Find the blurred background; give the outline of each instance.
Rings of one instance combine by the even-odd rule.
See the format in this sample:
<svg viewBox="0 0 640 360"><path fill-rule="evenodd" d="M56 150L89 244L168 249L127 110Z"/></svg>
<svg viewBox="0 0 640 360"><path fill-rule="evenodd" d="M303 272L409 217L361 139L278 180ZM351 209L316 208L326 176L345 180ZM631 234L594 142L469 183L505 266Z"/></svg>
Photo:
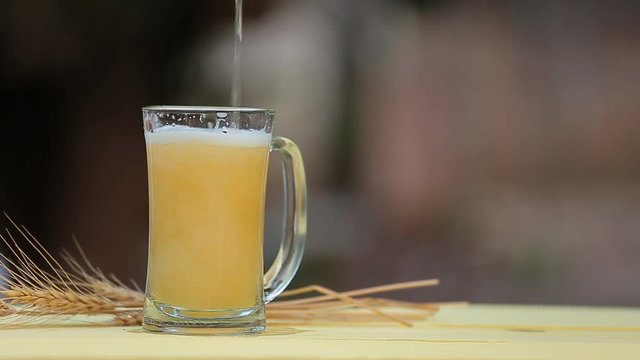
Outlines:
<svg viewBox="0 0 640 360"><path fill-rule="evenodd" d="M583 0L440 1L428 0L245 0L245 28L242 63L245 105L277 110L275 133L293 138L304 152L309 181L310 229L306 257L294 285L319 283L339 290L428 277L440 277L441 286L399 295L408 299L601 305L640 305L640 2ZM229 105L233 48L233 1L123 1L0 1L0 209L30 229L50 250L73 247L73 233L99 268L144 285L148 220L145 150L140 107L153 104ZM281 181L274 157L267 206L267 255L272 259L279 238L282 207Z"/></svg>

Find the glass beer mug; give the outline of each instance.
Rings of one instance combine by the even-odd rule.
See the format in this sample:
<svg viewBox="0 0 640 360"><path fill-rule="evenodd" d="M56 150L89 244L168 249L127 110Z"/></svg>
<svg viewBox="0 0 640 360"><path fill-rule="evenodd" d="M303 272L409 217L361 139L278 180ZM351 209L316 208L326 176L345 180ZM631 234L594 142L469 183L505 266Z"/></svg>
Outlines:
<svg viewBox="0 0 640 360"><path fill-rule="evenodd" d="M301 262L306 238L306 189L304 168L299 150L292 141L282 137L272 137L274 112L266 109L180 106L150 106L142 109L147 152L149 195L149 250L143 328L148 331L183 334L220 334L261 332L265 327L265 304L273 300L291 281ZM281 153L285 186L285 216L284 237L275 261L267 273L263 275L263 237L266 178L269 154L272 150Z"/></svg>

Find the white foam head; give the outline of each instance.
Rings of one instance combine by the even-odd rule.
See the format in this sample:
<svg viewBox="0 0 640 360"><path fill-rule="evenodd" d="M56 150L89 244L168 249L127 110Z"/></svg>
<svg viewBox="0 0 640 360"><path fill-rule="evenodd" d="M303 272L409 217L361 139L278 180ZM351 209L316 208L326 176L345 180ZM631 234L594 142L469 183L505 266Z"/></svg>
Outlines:
<svg viewBox="0 0 640 360"><path fill-rule="evenodd" d="M154 129L153 132L145 132L145 138L149 144L169 143L192 142L207 143L224 146L249 147L262 147L270 145L272 136L265 131L257 130L225 129L219 129L195 128L186 126L176 125L174 126L165 126Z"/></svg>

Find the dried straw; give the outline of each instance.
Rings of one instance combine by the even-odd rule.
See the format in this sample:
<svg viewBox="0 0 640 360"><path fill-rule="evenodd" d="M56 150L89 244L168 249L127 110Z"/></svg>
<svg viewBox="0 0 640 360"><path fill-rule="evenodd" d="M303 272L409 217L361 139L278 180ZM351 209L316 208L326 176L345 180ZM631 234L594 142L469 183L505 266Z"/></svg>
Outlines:
<svg viewBox="0 0 640 360"><path fill-rule="evenodd" d="M0 267L4 268L6 276L0 275L0 294L4 296L0 301L0 317L6 319L1 323L6 325L37 324L51 325L59 315L113 315L110 325L124 326L139 325L142 320L142 310L144 302L144 294L136 284L128 286L112 275L106 275L98 268L92 265L76 241L80 261L65 250L61 255L62 263L52 256L24 226L19 226L7 216L13 227L13 233L8 229L0 237L9 250L10 254L0 254ZM442 306L460 305L460 303L419 303L370 297L375 294L434 286L438 284L438 279L417 280L340 292L318 285L312 285L286 291L278 298L299 297L294 299L280 300L267 305L267 316L270 321L324 321L333 322L340 321L352 323L390 321L405 326L412 326L412 322L430 317ZM38 267L18 243L14 233L19 234L21 240L34 250L45 264L45 268Z"/></svg>

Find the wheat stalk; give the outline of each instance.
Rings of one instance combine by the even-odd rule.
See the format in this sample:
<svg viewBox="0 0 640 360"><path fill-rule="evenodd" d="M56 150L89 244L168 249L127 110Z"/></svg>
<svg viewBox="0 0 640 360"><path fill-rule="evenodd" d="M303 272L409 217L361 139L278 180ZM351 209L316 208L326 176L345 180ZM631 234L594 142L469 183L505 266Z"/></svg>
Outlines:
<svg viewBox="0 0 640 360"><path fill-rule="evenodd" d="M120 313L115 315L111 323L112 325L121 326L129 326L140 325L142 322L142 316L143 318L142 312L136 312L132 313Z"/></svg>
<svg viewBox="0 0 640 360"><path fill-rule="evenodd" d="M106 276L97 268L90 264L79 246L78 249L85 264L78 261L65 250L62 254L62 261L67 264L67 269L42 246L40 242L23 226L19 226L7 216L13 227L12 231L5 229L5 234L0 234L0 239L6 246L12 256L0 254L0 265L4 268L6 275L0 275L0 294L4 297L0 302L0 316L12 315L11 324L34 321L34 316L43 321L58 315L84 315L113 314L124 317L131 311L141 312L144 295L139 291L126 286L120 282ZM38 254L41 260L46 264L45 268L38 267L18 243L15 233L20 235L19 239Z"/></svg>
<svg viewBox="0 0 640 360"><path fill-rule="evenodd" d="M5 316L10 314L13 313L12 308L2 300L0 300L0 316Z"/></svg>
<svg viewBox="0 0 640 360"><path fill-rule="evenodd" d="M98 280L89 283L89 286L94 293L99 295L105 298L113 301L119 303L133 303L137 302L142 303L144 295L140 292L118 286L108 282Z"/></svg>
<svg viewBox="0 0 640 360"><path fill-rule="evenodd" d="M112 275L107 275L92 264L74 238L79 259L67 251L61 252L61 262L51 255L33 235L22 225L18 225L5 214L13 226L13 232L8 229L0 237L11 254L0 254L0 267L4 268L6 275L0 275L0 293L4 298L0 300L0 317L6 319L0 324L11 325L36 324L49 324L61 315L113 315L111 325L123 326L140 325L143 315L144 294L136 284L128 286ZM281 293L280 298L304 296L290 300L280 300L266 305L268 319L284 321L342 321L353 322L392 321L404 326L412 326L412 322L432 316L440 307L448 304L410 302L369 297L370 295L437 285L438 279L417 280L340 292L318 285L311 285ZM19 244L18 238L36 252L46 266L41 268L27 254ZM320 294L315 296L308 296L314 293ZM458 306L462 303L451 303Z"/></svg>
<svg viewBox="0 0 640 360"><path fill-rule="evenodd" d="M115 307L114 303L106 298L96 295L80 293L72 290L62 291L51 289L33 289L22 286L12 286L11 289L1 290L0 294L4 295L6 301L14 305L21 305L49 312L58 312L62 314L92 314L112 311Z"/></svg>

